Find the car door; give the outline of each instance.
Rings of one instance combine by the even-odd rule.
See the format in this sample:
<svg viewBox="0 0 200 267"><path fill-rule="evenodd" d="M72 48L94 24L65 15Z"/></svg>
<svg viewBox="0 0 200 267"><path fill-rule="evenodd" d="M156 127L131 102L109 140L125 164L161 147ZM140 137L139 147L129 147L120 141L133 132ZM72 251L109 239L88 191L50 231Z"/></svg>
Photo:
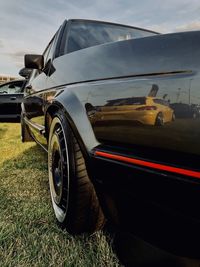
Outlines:
<svg viewBox="0 0 200 267"><path fill-rule="evenodd" d="M22 92L23 85L25 81L21 80L23 81L15 81L9 82L0 86L0 117L3 118L16 118L20 116L21 110L21 104L23 97L23 90Z"/></svg>

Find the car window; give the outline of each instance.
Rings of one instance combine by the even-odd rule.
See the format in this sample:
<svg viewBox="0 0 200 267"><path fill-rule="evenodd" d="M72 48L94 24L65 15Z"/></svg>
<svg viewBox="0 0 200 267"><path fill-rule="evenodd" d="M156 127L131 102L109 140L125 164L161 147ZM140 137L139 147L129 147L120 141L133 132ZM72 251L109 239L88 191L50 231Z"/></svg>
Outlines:
<svg viewBox="0 0 200 267"><path fill-rule="evenodd" d="M59 33L59 29L51 40L47 47L43 53L44 59L44 63L45 65L48 61L48 60L53 58L54 56L55 48L55 44L58 38Z"/></svg>
<svg viewBox="0 0 200 267"><path fill-rule="evenodd" d="M44 61L44 67L48 73L49 65L49 59L52 59L54 50L54 43L57 37L58 33L56 33L49 43L48 45L45 49L43 53ZM29 79L29 83L41 73L41 71L36 69L34 69L30 75Z"/></svg>
<svg viewBox="0 0 200 267"><path fill-rule="evenodd" d="M0 94L14 94L21 93L23 82L22 80L22 82L12 83L10 83L3 85L0 86Z"/></svg>
<svg viewBox="0 0 200 267"><path fill-rule="evenodd" d="M53 41L52 39L48 46L45 50L43 54L44 58L44 64L46 64L46 62L50 59L48 58L52 57L52 49Z"/></svg>
<svg viewBox="0 0 200 267"><path fill-rule="evenodd" d="M49 57L49 53L51 49L53 41L53 38L48 45L43 53L44 59L44 63L46 63L47 62Z"/></svg>
<svg viewBox="0 0 200 267"><path fill-rule="evenodd" d="M134 39L149 36L157 34L155 33L130 27L96 22L92 22L86 21L82 22L78 21L72 21L69 32L68 42L64 50L64 54L68 53L89 47L98 45L106 43L124 40L130 39Z"/></svg>
<svg viewBox="0 0 200 267"><path fill-rule="evenodd" d="M159 105L169 106L169 103L163 99L154 99L154 101L153 99L154 103L161 104Z"/></svg>
<svg viewBox="0 0 200 267"><path fill-rule="evenodd" d="M128 98L118 99L113 100L109 100L107 104L104 106L116 106L131 105L145 105L146 103L146 98L144 97L132 97Z"/></svg>

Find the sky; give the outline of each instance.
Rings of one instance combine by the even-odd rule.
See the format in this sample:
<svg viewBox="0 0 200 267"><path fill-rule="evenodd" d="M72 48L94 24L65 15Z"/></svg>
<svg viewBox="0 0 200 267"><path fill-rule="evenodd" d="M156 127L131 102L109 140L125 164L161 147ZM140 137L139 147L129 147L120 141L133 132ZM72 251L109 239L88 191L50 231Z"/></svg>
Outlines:
<svg viewBox="0 0 200 267"><path fill-rule="evenodd" d="M32 1L24 0L0 0L0 74L4 74L18 76L18 72L23 66L24 58L24 54L29 53L37 53L41 54L52 37L64 20L74 18L102 20L135 26L145 28L163 33L175 32L193 30L200 30L200 0L147 0L87 0L36 0Z"/></svg>

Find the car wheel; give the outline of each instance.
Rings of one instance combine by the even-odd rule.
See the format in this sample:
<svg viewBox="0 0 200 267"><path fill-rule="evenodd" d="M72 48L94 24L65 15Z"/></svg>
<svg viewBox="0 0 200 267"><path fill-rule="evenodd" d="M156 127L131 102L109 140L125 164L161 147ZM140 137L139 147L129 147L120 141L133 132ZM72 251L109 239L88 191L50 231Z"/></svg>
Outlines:
<svg viewBox="0 0 200 267"><path fill-rule="evenodd" d="M164 121L163 114L160 112L159 112L156 118L155 125L158 126L163 126L164 125Z"/></svg>
<svg viewBox="0 0 200 267"><path fill-rule="evenodd" d="M21 141L24 142L28 142L33 141L33 138L31 136L28 128L24 121L23 115L21 115Z"/></svg>
<svg viewBox="0 0 200 267"><path fill-rule="evenodd" d="M67 231L72 234L79 234L85 232L91 233L102 228L105 221L103 213L101 208L93 185L88 175L84 158L79 145L63 113L58 111L54 116L50 127L48 149L48 160L49 180L51 197L53 208L57 221L62 228L66 228Z"/></svg>

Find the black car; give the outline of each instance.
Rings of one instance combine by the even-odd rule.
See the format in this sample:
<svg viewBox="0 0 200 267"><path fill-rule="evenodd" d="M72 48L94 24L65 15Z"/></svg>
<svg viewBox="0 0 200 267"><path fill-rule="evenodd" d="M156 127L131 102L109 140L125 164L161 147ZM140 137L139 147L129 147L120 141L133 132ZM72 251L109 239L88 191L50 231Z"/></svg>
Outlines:
<svg viewBox="0 0 200 267"><path fill-rule="evenodd" d="M193 118L195 119L200 117L200 109L198 105L191 105L183 103L174 103L169 106L174 110L175 117L178 118Z"/></svg>
<svg viewBox="0 0 200 267"><path fill-rule="evenodd" d="M190 103L197 106L200 104L199 76L200 66L200 31L166 34L160 34L150 31L129 26L102 22L83 20L68 20L63 23L50 42L42 55L25 55L25 67L34 69L25 90L25 97L22 106L22 141L34 140L48 152L49 183L53 208L57 221L71 233L93 232L103 227L106 219L122 231L129 232L146 242L180 256L195 258L200 258L200 249L198 245L200 234L200 215L199 211L200 195L200 125L198 120L175 119L166 107L156 104L152 101L148 103L135 102L127 107L128 99L140 99L148 96L156 84L155 97L169 103L181 102L187 104L190 98ZM155 110L160 119L170 116L167 123L161 126L155 123L136 125L131 118L132 113L135 119L140 118L156 120ZM105 115L104 108L110 101L117 102Z"/></svg>
<svg viewBox="0 0 200 267"><path fill-rule="evenodd" d="M0 119L16 119L20 118L21 112L21 105L23 98L24 93L23 92L25 82L24 78L23 80L16 80L5 83L0 85Z"/></svg>

